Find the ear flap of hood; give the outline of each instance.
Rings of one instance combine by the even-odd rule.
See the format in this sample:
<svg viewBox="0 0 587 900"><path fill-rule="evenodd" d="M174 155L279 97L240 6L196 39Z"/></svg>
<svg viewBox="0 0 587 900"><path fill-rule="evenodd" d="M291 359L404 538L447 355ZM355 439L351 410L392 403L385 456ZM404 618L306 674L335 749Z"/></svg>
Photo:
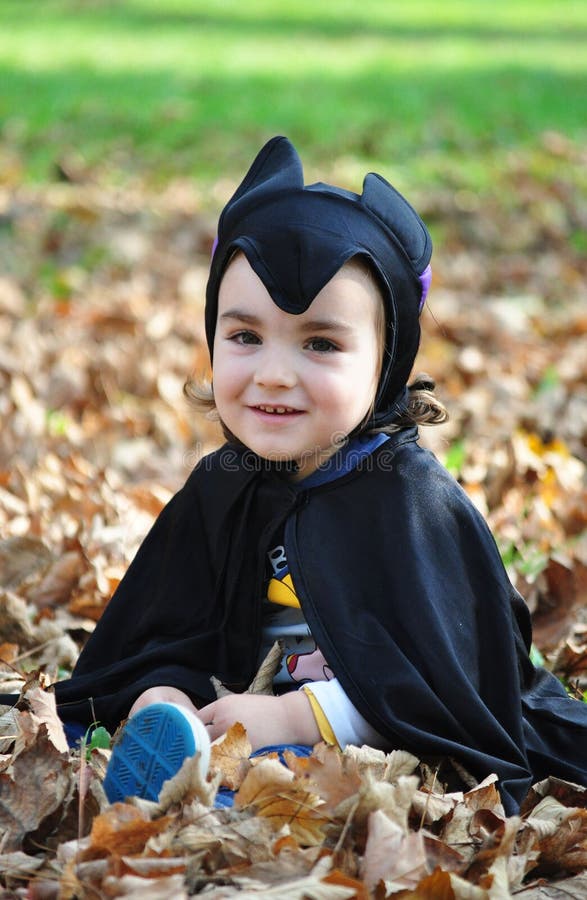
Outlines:
<svg viewBox="0 0 587 900"><path fill-rule="evenodd" d="M429 264L432 252L432 244L430 236L423 222L407 200L381 176L375 173L368 173L364 180L361 201L370 210L389 228L405 251L416 273L420 276Z"/></svg>
<svg viewBox="0 0 587 900"><path fill-rule="evenodd" d="M221 213L218 229L219 234L225 231L229 233L246 213L270 196L278 196L284 192L304 189L302 164L299 155L291 143L286 138L275 138L267 143L260 151L242 182Z"/></svg>
<svg viewBox="0 0 587 900"><path fill-rule="evenodd" d="M428 269L432 248L431 239L423 222L407 201L380 176L372 173L366 176L361 195L324 183L304 186L302 164L294 146L285 137L276 137L262 148L241 184L222 211L206 294L206 334L212 357L220 282L232 255L241 250L277 305L289 314L299 314L305 311L322 288L348 260L355 256L364 258L376 274L384 302L386 321L386 346L372 425L379 426L392 421L401 410L406 384L419 344L419 315L423 294L423 275Z"/></svg>

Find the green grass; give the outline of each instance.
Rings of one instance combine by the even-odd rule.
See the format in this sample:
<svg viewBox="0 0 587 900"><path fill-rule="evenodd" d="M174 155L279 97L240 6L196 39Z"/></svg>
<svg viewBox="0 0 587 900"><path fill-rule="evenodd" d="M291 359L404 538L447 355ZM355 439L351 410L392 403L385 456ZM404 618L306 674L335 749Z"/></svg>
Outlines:
<svg viewBox="0 0 587 900"><path fill-rule="evenodd" d="M492 180L511 152L533 153L545 131L559 131L581 145L587 137L587 4L580 0L433 0L320 0L86 0L0 0L0 156L15 158L29 181L53 178L55 161L74 151L84 164L99 169L101 176L125 179L137 172L155 182L184 174L211 181L225 174L238 176L264 139L276 133L287 133L304 153L311 176L344 159L349 173L372 166L403 182L427 179L481 187Z"/></svg>

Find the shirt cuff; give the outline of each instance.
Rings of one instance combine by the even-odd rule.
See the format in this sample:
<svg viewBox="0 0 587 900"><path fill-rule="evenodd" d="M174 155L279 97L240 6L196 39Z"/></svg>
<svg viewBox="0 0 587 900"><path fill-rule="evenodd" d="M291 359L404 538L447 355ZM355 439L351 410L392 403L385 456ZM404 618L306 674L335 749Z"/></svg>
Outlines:
<svg viewBox="0 0 587 900"><path fill-rule="evenodd" d="M334 735L336 743L343 749L350 744L359 746L366 744L377 749L389 749L389 741L379 734L355 708L340 685L338 679L332 679L327 681L316 681L305 685L303 689L308 695L314 711L313 698L316 703ZM319 730L322 731L319 719L316 717Z"/></svg>
<svg viewBox="0 0 587 900"><path fill-rule="evenodd" d="M337 740L327 718L318 701L307 685L302 688L308 699L318 727L321 736L323 741L330 745L338 746Z"/></svg>

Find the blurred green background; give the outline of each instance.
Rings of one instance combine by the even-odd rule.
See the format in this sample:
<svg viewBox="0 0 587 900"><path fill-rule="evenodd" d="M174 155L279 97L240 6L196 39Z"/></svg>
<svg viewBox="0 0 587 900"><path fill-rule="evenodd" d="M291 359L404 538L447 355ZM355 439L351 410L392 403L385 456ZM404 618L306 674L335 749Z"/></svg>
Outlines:
<svg viewBox="0 0 587 900"><path fill-rule="evenodd" d="M339 163L352 181L354 169L376 168L408 189L428 183L485 191L499 186L502 171L514 164L546 180L565 173L584 184L587 125L587 3L583 0L283 0L35 0L2 0L0 7L0 181L46 181L72 174L117 183L136 179L156 185L177 177L196 177L204 186L222 177L238 178L262 142L275 133L287 133L302 152L309 176L322 176Z"/></svg>

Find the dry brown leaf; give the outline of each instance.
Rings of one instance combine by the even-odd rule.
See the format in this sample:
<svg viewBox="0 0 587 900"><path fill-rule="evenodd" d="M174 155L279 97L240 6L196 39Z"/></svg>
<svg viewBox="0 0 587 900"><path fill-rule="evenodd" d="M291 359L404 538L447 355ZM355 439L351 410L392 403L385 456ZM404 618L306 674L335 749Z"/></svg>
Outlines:
<svg viewBox="0 0 587 900"><path fill-rule="evenodd" d="M251 865L246 868L242 867L246 877L262 883L267 887L281 885L283 890L287 889L289 882L310 876L320 879L327 877L332 868L332 857L319 847L311 847L301 848L289 833L276 841L269 840L268 845L270 853L254 861L251 855ZM232 871L237 871L233 866Z"/></svg>
<svg viewBox="0 0 587 900"><path fill-rule="evenodd" d="M111 876L104 879L103 885L109 896L132 898L136 900L188 900L188 894L185 888L183 875L178 874L149 881L140 876L124 875L120 878Z"/></svg>
<svg viewBox="0 0 587 900"><path fill-rule="evenodd" d="M555 777L550 777L533 785L521 807L521 814L525 816L532 812L544 798L553 798L566 807L587 808L587 787L574 784Z"/></svg>
<svg viewBox="0 0 587 900"><path fill-rule="evenodd" d="M189 862L189 857L161 857L123 856L120 861L128 871L144 878L157 879L171 875L185 872L187 866Z"/></svg>
<svg viewBox="0 0 587 900"><path fill-rule="evenodd" d="M486 890L480 887L474 885L457 875L450 873L451 884L454 892L455 900L493 900L491 894Z"/></svg>
<svg viewBox="0 0 587 900"><path fill-rule="evenodd" d="M533 859L531 853L532 841L527 844L525 853L518 854L517 841L522 821L517 817L504 818L487 809L479 809L471 819L470 832L478 845L475 858L467 869L467 877L475 883L491 888L492 894L507 897L512 890L521 886L527 871L533 867Z"/></svg>
<svg viewBox="0 0 587 900"><path fill-rule="evenodd" d="M0 754L8 754L20 733L18 723L19 715L19 711L14 708L8 707L0 707Z"/></svg>
<svg viewBox="0 0 587 900"><path fill-rule="evenodd" d="M45 725L41 725L36 732L34 742L25 747L14 759L10 768L0 774L0 853L21 850L25 838L33 832L38 833L40 841L45 820L49 822L48 827L50 831L59 823L52 820L72 793L72 774L67 754L60 753L50 739ZM20 718L27 718L24 712Z"/></svg>
<svg viewBox="0 0 587 900"><path fill-rule="evenodd" d="M549 559L541 578L543 585L543 597L533 617L534 639L537 645L544 649L552 649L561 641L568 637L576 616L576 606L586 598L578 596L576 580L572 560L553 557Z"/></svg>
<svg viewBox="0 0 587 900"><path fill-rule="evenodd" d="M470 833L470 825L472 820L473 812L463 803L457 803L452 814L444 824L440 832L440 838L450 847L459 853L465 861L470 861L474 856L476 848Z"/></svg>
<svg viewBox="0 0 587 900"><path fill-rule="evenodd" d="M89 594L85 593L77 593L69 602L67 608L70 613L81 618L90 619L95 622L99 620L107 604L107 599L98 596L93 592Z"/></svg>
<svg viewBox="0 0 587 900"><path fill-rule="evenodd" d="M358 825L364 824L370 813L377 810L382 811L401 828L404 834L409 830L408 824L409 816L414 796L418 787L418 779L413 776L401 776L392 784L385 781L377 781L372 776L370 770L366 770L357 796L350 797L340 803L336 810L336 814L339 819L346 818L353 811L353 817Z"/></svg>
<svg viewBox="0 0 587 900"><path fill-rule="evenodd" d="M158 807L161 812L167 812L173 805L186 804L197 801L208 807L212 805L218 788L218 779L207 780L205 771L203 773L200 753L185 758L180 768L174 776L163 783L158 800Z"/></svg>
<svg viewBox="0 0 587 900"><path fill-rule="evenodd" d="M400 750L394 750L389 753L364 745L360 748L349 744L344 751L344 755L355 761L361 774L368 769L374 778L388 781L392 781L402 775L412 775L419 763L418 758L406 751Z"/></svg>
<svg viewBox="0 0 587 900"><path fill-rule="evenodd" d="M30 690L26 691L25 696L30 706L32 711L38 720L46 726L49 738L57 750L65 754L68 753L69 749L62 722L57 713L56 702L54 693L45 691L37 686L33 686Z"/></svg>
<svg viewBox="0 0 587 900"><path fill-rule="evenodd" d="M350 877L339 870L334 870L323 878L324 883L342 886L354 890L353 900L369 900L369 894L366 885L362 882Z"/></svg>
<svg viewBox="0 0 587 900"><path fill-rule="evenodd" d="M556 830L539 838L537 844L539 854L538 870L549 875L561 875L571 873L579 873L587 870L587 809L566 809L564 814L558 822ZM533 819L539 818L533 814ZM560 818L557 811L556 818Z"/></svg>
<svg viewBox="0 0 587 900"><path fill-rule="evenodd" d="M379 809L369 814L367 843L361 865L361 876L369 889L373 890L380 880L392 884L394 891L407 887L414 888L428 872L426 851L422 831L408 834Z"/></svg>
<svg viewBox="0 0 587 900"><path fill-rule="evenodd" d="M28 648L35 645L35 637L26 604L22 598L11 592L0 590L0 633L4 641L17 644L22 648Z"/></svg>
<svg viewBox="0 0 587 900"><path fill-rule="evenodd" d="M18 644L4 642L0 644L0 667L2 663L13 663L18 656L19 652L19 648Z"/></svg>
<svg viewBox="0 0 587 900"><path fill-rule="evenodd" d="M39 578L47 569L53 559L53 554L43 542L36 538L25 536L13 536L0 541L0 587L20 594L26 586Z"/></svg>
<svg viewBox="0 0 587 900"><path fill-rule="evenodd" d="M285 884L278 884L273 887L267 887L261 883L249 890L243 889L235 891L234 895L241 900L257 900L261 896L275 900L329 900L352 900L356 895L354 887L343 884L330 883L324 878L317 876L311 875L305 878L290 880ZM230 896L225 889L221 889L217 892L206 893L206 896L217 900ZM246 885L246 879L234 879L239 883Z"/></svg>
<svg viewBox="0 0 587 900"><path fill-rule="evenodd" d="M552 663L552 669L558 676L569 680L587 675L587 640L584 644L580 645L571 639L569 639L558 649Z"/></svg>
<svg viewBox="0 0 587 900"><path fill-rule="evenodd" d="M13 751L13 758L17 757L25 750L33 747L38 738L39 727L40 723L33 713L26 711L21 711L14 709L14 719L17 734Z"/></svg>
<svg viewBox="0 0 587 900"><path fill-rule="evenodd" d="M26 595L28 600L39 608L67 603L81 576L88 566L78 550L64 553L59 559L52 562L39 583L27 590Z"/></svg>
<svg viewBox="0 0 587 900"><path fill-rule="evenodd" d="M488 844L493 847L502 840L505 831L506 823L511 821L515 824L516 830L519 826L519 820L516 816L507 821L504 816L498 815L490 809L482 808L475 811L471 820L469 830L472 837L478 841L481 845Z"/></svg>
<svg viewBox="0 0 587 900"><path fill-rule="evenodd" d="M277 640L272 646L260 666L253 680L247 689L247 693L272 695L274 694L273 681L275 675L279 668L283 654L283 643Z"/></svg>
<svg viewBox="0 0 587 900"><path fill-rule="evenodd" d="M413 797L412 804L414 812L418 817L421 824L426 823L430 824L438 821L449 815L454 809L458 801L455 797L449 794L444 795L428 790L417 790Z"/></svg>
<svg viewBox="0 0 587 900"><path fill-rule="evenodd" d="M535 828L539 828L541 824L544 826L543 833L545 836L555 832L568 815L569 807L562 803L552 795L546 795L533 809L530 817L528 817L527 822L532 823Z"/></svg>
<svg viewBox="0 0 587 900"><path fill-rule="evenodd" d="M324 804L322 808L325 814L333 814L335 810L342 802L358 793L362 783L357 764L351 756L344 755L337 749L322 742L315 747L310 757L300 757L286 750L284 756L287 764L297 777L304 781L310 789L320 797Z"/></svg>
<svg viewBox="0 0 587 900"><path fill-rule="evenodd" d="M80 862L111 855L119 857L142 853L149 838L164 831L170 820L167 816L152 821L138 809L130 804L114 803L104 812L95 818L92 825L88 847L80 851L78 858Z"/></svg>
<svg viewBox="0 0 587 900"><path fill-rule="evenodd" d="M323 829L328 820L320 810L321 800L295 779L293 773L281 764L273 760L264 760L249 771L235 797L235 808L240 809L254 808L257 814L268 819L276 831L286 825L291 829L291 833L301 845L310 846L322 843L323 837Z"/></svg>
<svg viewBox="0 0 587 900"><path fill-rule="evenodd" d="M226 866L233 868L250 867L262 862L274 859L278 852L274 845L275 832L270 822L262 818L245 815L236 817L231 814L228 822L225 814L207 810L205 815L194 815L194 822L181 828L175 836L170 849L175 853L189 852L191 856L201 858L208 871L214 870ZM302 852L295 841L289 836L298 854Z"/></svg>
<svg viewBox="0 0 587 900"><path fill-rule="evenodd" d="M189 854L190 864L190 870L195 873L203 869L208 872L213 872L228 866L237 867L250 864L250 857L245 848L240 847L228 828L222 832L213 827L214 821L212 817L208 816L203 821L201 825L189 825L184 828L163 848L163 852L178 855ZM148 845L161 856L160 847L152 840Z"/></svg>
<svg viewBox="0 0 587 900"><path fill-rule="evenodd" d="M560 879L550 883L543 881L534 886L525 889L519 894L520 900L587 900L587 873L568 878Z"/></svg>
<svg viewBox="0 0 587 900"><path fill-rule="evenodd" d="M210 678L210 682L211 682L216 694L216 698L219 699L225 696L230 696L233 692L226 688L222 683L216 676L212 675Z"/></svg>
<svg viewBox="0 0 587 900"><path fill-rule="evenodd" d="M424 843L429 870L432 871L437 868L443 871L461 873L465 870L465 861L462 854L438 838L428 833L423 831L424 839Z"/></svg>
<svg viewBox="0 0 587 900"><path fill-rule="evenodd" d="M251 767L251 763L249 759L252 749L245 729L241 723L235 723L230 727L221 741L212 745L211 749L210 768L221 774L220 784L232 790L237 790Z"/></svg>
<svg viewBox="0 0 587 900"><path fill-rule="evenodd" d="M474 788L464 794L463 799L466 805L470 810L475 811L482 809L489 809L499 816L504 816L504 812L501 798L497 789L497 776L493 774L488 776Z"/></svg>
<svg viewBox="0 0 587 900"><path fill-rule="evenodd" d="M487 891L471 884L453 873L449 873L436 868L431 874L423 877L414 890L403 890L393 894L394 898L405 900L492 900Z"/></svg>
<svg viewBox="0 0 587 900"><path fill-rule="evenodd" d="M164 506L171 498L172 494L168 489L161 485L148 483L126 485L124 489L125 492L139 508L145 511L154 518L159 514Z"/></svg>
<svg viewBox="0 0 587 900"><path fill-rule="evenodd" d="M276 641L272 646L263 661L245 693L256 694L274 695L273 679L280 665L283 654L283 647L282 642ZM226 696L230 696L233 692L226 687L216 676L211 676L210 680L215 690L217 699Z"/></svg>
<svg viewBox="0 0 587 900"><path fill-rule="evenodd" d="M18 880L33 877L38 870L44 865L43 859L37 856L33 856L19 851L4 853L0 853L0 873L8 879L13 879Z"/></svg>

